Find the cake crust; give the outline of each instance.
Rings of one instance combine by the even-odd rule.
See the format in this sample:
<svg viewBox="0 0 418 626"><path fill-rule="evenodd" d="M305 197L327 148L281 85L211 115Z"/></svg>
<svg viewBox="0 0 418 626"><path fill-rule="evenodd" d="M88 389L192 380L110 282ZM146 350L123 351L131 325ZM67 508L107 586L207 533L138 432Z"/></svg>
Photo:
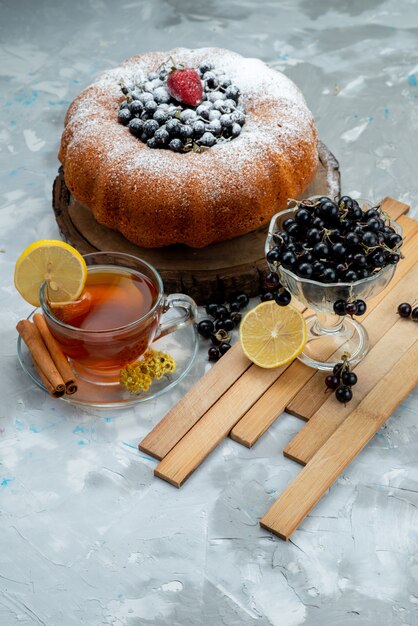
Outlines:
<svg viewBox="0 0 418 626"><path fill-rule="evenodd" d="M178 48L165 52L152 52L133 57L118 67L105 73L74 100L67 111L59 154L63 166L66 185L78 201L90 208L98 222L118 231L135 244L146 247L158 247L179 243L198 248L252 231L267 223L275 212L285 208L288 199L299 196L315 176L318 164L317 147L317 133L313 118L299 89L288 78L256 59L245 58L231 51L215 48L186 49ZM240 136L228 142L220 143L202 152L176 153L169 150L151 149L129 133L117 120L118 107L123 98L119 81L141 80L171 57L178 63L194 67L206 59L226 73L238 85L247 117Z"/></svg>

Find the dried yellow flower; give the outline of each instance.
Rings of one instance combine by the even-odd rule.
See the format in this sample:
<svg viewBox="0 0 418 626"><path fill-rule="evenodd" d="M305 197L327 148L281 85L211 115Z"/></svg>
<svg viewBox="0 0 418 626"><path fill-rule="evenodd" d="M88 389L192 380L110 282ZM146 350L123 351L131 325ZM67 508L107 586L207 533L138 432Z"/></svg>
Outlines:
<svg viewBox="0 0 418 626"><path fill-rule="evenodd" d="M176 367L176 362L169 354L150 349L146 352L141 360L130 364L121 370L120 375L120 383L131 393L139 393L143 391L148 391L152 383L153 379L159 380L165 375L169 374L175 371Z"/></svg>

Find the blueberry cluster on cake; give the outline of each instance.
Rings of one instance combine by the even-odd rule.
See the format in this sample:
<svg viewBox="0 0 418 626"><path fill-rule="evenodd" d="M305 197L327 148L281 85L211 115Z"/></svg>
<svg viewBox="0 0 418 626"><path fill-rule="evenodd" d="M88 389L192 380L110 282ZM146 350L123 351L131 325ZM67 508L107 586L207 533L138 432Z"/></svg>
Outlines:
<svg viewBox="0 0 418 626"><path fill-rule="evenodd" d="M118 121L127 126L130 132L151 148L167 148L176 152L199 151L213 146L217 143L238 137L245 122L245 115L239 87L224 73L207 60L200 63L197 68L175 67L171 59L155 71L150 72L143 82L121 84L121 90L125 96L119 106Z"/></svg>
<svg viewBox="0 0 418 626"><path fill-rule="evenodd" d="M186 49L179 48L165 52L150 52L131 58L120 66L105 73L72 102L66 116L59 157L63 165L66 185L77 200L90 209L98 222L121 232L128 240L145 247L159 247L177 243L200 247L248 233L267 223L274 213L286 207L288 198L298 197L315 177L318 163L317 148L317 133L313 117L299 89L285 76L256 59L245 58L231 51L215 48Z"/></svg>

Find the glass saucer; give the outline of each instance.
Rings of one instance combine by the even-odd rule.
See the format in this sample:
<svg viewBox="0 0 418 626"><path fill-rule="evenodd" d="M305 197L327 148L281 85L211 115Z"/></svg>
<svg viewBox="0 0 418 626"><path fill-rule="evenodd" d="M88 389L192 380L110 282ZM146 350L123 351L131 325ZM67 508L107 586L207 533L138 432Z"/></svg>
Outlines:
<svg viewBox="0 0 418 626"><path fill-rule="evenodd" d="M195 326L191 324L154 342L151 347L157 350L168 352L175 359L177 366L174 373L153 382L148 392L144 392L138 395L129 394L121 385L103 386L78 378L78 389L75 394L59 398L64 401L74 405L107 409L121 409L157 398L175 387L189 372L194 362L199 346L198 336ZM47 392L47 391L34 367L30 353L26 345L19 336L17 342L17 352L19 361L24 371L37 386ZM39 309L35 309L28 317L29 320Z"/></svg>

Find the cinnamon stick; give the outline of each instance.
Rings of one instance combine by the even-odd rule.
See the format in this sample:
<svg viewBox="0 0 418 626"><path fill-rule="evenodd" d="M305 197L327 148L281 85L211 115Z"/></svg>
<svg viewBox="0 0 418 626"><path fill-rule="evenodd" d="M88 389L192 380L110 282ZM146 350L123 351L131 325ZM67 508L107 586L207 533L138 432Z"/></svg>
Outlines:
<svg viewBox="0 0 418 626"><path fill-rule="evenodd" d="M65 392L65 384L63 379L56 367L36 326L28 320L22 320L17 323L16 329L27 346L31 354L33 360L49 382L52 389L52 395L63 393Z"/></svg>
<svg viewBox="0 0 418 626"><path fill-rule="evenodd" d="M43 315L39 313L35 313L33 317L34 322L43 340L52 359L64 382L66 394L71 395L77 391L77 385L74 378L74 374L69 363L60 346L48 327Z"/></svg>
<svg viewBox="0 0 418 626"><path fill-rule="evenodd" d="M42 370L34 359L31 360L33 360L33 364L38 374L49 393L52 397L57 398L61 397L64 395L65 391L63 390L57 391L52 385Z"/></svg>

